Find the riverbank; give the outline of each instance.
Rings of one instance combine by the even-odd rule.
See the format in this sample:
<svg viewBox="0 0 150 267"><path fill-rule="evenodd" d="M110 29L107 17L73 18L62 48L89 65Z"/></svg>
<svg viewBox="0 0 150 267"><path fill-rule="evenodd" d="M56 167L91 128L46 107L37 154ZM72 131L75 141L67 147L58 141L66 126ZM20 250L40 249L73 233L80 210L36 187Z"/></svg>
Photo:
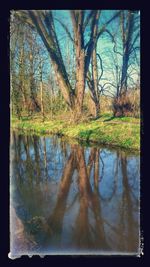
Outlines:
<svg viewBox="0 0 150 267"><path fill-rule="evenodd" d="M123 148L135 150L140 150L140 120L136 118L126 117L118 118L114 118L106 114L107 115L102 115L99 119L86 122L83 122L79 124L75 124L69 121L65 120L48 120L48 119L43 122L42 119L36 117L30 118L25 117L20 120L16 119L17 118L12 118L11 122L11 126L13 129L17 129L25 131L31 131L37 134L57 134L61 136L65 136L70 138L74 138L83 141L89 142L93 142L99 144L105 144L114 146L118 146Z"/></svg>

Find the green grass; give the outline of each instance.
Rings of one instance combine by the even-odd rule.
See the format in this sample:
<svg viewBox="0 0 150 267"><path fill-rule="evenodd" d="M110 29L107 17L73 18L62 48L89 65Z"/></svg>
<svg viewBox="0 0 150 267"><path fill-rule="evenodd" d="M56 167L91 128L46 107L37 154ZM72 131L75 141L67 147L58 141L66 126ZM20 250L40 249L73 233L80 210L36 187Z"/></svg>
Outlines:
<svg viewBox="0 0 150 267"><path fill-rule="evenodd" d="M103 114L99 119L77 124L70 123L69 121L57 120L52 121L48 120L42 122L42 120L36 117L30 120L24 117L22 120L18 120L14 117L11 121L11 127L15 129L20 129L24 131L31 131L37 134L58 134L69 138L73 138L90 143L98 143L121 147L134 150L140 150L140 120L136 118L124 117L118 118L114 118L108 114Z"/></svg>

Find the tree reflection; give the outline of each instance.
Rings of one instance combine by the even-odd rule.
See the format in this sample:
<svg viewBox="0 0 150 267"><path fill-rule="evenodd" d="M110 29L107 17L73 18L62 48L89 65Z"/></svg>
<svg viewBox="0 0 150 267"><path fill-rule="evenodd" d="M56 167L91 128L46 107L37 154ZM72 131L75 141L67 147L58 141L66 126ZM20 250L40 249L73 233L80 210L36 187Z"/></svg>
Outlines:
<svg viewBox="0 0 150 267"><path fill-rule="evenodd" d="M131 183L129 183L128 162L126 153L121 151L109 151L109 156L113 162L112 173L113 181L107 177L107 169L109 165L109 161L107 158L107 153L103 153L104 149L95 147L91 147L88 156L86 153L86 148L76 145L70 145L69 151L64 142L58 142L56 136L51 143L51 149L47 142L45 137L41 138L34 136L21 136L13 133L12 141L14 150L13 171L13 176L12 180L15 188L15 192L12 196L16 214L23 224L26 232L34 241L37 247L48 248L64 249L68 246L73 249L82 251L85 250L111 251L115 250L127 252L138 251L138 220L135 216L139 204L132 195L133 195ZM52 183L49 173L51 170L51 162L58 163L58 153L60 158L59 163L61 167L59 182ZM66 237L70 240L66 247L62 243L62 236L64 233L64 221L70 228L69 236ZM108 180L107 188L112 187L111 194L107 193L104 200L103 194L104 188L104 184L106 177ZM69 221L64 220L66 213L71 216L74 225L70 226ZM76 194L72 193L73 182L76 189ZM115 209L113 213L111 206L115 204ZM56 174L55 167L53 170L53 178ZM117 193L122 185L121 193ZM76 205L76 213L73 212Z"/></svg>
<svg viewBox="0 0 150 267"><path fill-rule="evenodd" d="M88 165L87 167L85 163L84 149L78 146L76 151L77 161L77 165L79 176L79 181L78 181L80 196L80 204L79 213L76 221L75 238L78 247L85 249L98 249L100 248L107 249L108 247L106 240L103 222L101 214L101 208L99 194L98 186L99 174L99 150L96 148L92 148L89 158ZM89 179L92 168L92 165L94 165L94 189L93 191ZM94 215L95 224L91 226L89 215L89 211L90 207Z"/></svg>
<svg viewBox="0 0 150 267"><path fill-rule="evenodd" d="M122 229L122 233L125 233L126 231L126 240L122 240L123 238L123 234L122 236L120 244L122 246L122 250L129 251L137 251L139 247L139 242L138 231L137 222L135 222L135 220L133 216L133 210L134 212L133 205L133 201L131 197L131 187L129 184L127 170L127 158L124 152L121 152L119 156L120 158L121 167L122 173L122 180L123 186L122 203L121 221ZM130 242L127 241L130 239Z"/></svg>
<svg viewBox="0 0 150 267"><path fill-rule="evenodd" d="M57 199L55 207L54 207L52 215L49 217L47 221L49 226L49 233L48 237L53 235L53 240L54 244L59 244L61 237L62 228L64 215L65 213L67 201L67 199L69 192L70 187L72 180L73 173L75 168L75 163L74 159L75 155L74 154L74 150L73 150L70 155L64 169L62 177L60 182L59 189L57 197ZM47 242L50 241L46 239Z"/></svg>

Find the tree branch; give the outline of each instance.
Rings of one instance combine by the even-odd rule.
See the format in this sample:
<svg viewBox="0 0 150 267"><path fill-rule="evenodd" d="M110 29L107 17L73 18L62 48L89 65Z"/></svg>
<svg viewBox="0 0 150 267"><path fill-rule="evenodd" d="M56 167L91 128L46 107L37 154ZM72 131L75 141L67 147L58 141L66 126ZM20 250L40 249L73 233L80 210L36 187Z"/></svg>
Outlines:
<svg viewBox="0 0 150 267"><path fill-rule="evenodd" d="M100 10L99 12L98 10L94 12L93 18L91 26L91 34L90 39L88 43L89 44L84 47L86 50L86 46L87 48L85 60L85 73L87 73L89 66L92 53L95 45L96 45L97 39L98 24L100 15Z"/></svg>
<svg viewBox="0 0 150 267"><path fill-rule="evenodd" d="M101 29L100 28L98 32L97 39L98 39L102 33L106 30L106 28L110 23L111 22L118 17L121 12L120 10L119 12L118 12L114 15L113 15L111 19L110 19L105 23Z"/></svg>
<svg viewBox="0 0 150 267"><path fill-rule="evenodd" d="M84 32L86 28L89 23L90 22L95 11L96 10L91 10L91 11L86 18L83 25L83 30Z"/></svg>
<svg viewBox="0 0 150 267"><path fill-rule="evenodd" d="M68 28L64 23L59 20L60 19L55 18L55 20L59 22L67 34L70 40L74 43L74 39L72 38L71 33L70 33Z"/></svg>
<svg viewBox="0 0 150 267"><path fill-rule="evenodd" d="M101 70L101 73L99 77L98 82L100 81L103 75L103 68L102 59L99 54L98 52L97 54L98 58L99 58Z"/></svg>

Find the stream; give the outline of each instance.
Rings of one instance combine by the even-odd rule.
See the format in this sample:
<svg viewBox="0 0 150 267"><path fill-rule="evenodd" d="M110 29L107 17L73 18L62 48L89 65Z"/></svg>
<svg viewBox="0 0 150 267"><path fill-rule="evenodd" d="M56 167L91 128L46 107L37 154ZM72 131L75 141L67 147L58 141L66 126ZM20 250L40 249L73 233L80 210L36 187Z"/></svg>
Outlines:
<svg viewBox="0 0 150 267"><path fill-rule="evenodd" d="M70 143L56 136L41 136L22 134L12 130L11 134L10 151L10 250L13 255L42 254L40 255L57 254L96 254L101 255L108 254L131 254L136 255L139 253L140 241L140 215L139 211L140 207L140 154L127 151L117 148L116 149L98 145L92 146Z"/></svg>

